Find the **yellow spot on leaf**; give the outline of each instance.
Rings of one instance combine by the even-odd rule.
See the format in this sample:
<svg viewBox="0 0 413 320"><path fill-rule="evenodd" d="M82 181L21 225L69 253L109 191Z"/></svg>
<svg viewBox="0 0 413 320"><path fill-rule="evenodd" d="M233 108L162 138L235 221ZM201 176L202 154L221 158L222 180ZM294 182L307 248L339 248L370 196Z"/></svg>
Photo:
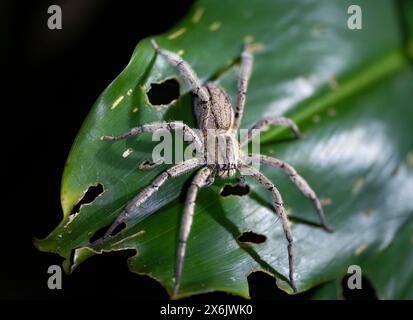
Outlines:
<svg viewBox="0 0 413 320"><path fill-rule="evenodd" d="M314 123L318 123L322 120L321 119L319 115L314 115L312 119L312 120Z"/></svg>
<svg viewBox="0 0 413 320"><path fill-rule="evenodd" d="M412 168L413 166L413 151L409 151L406 158L406 162L408 167Z"/></svg>
<svg viewBox="0 0 413 320"><path fill-rule="evenodd" d="M334 108L330 108L327 110L327 114L332 117L336 116L336 110Z"/></svg>
<svg viewBox="0 0 413 320"><path fill-rule="evenodd" d="M356 248L355 253L355 255L358 256L362 254L368 247L368 244L366 243L364 243L360 245Z"/></svg>
<svg viewBox="0 0 413 320"><path fill-rule="evenodd" d="M135 113L136 112L139 110L136 106L135 108L131 111Z"/></svg>
<svg viewBox="0 0 413 320"><path fill-rule="evenodd" d="M119 103L124 99L124 96L121 96L117 98L113 103L111 108L112 110L116 108Z"/></svg>
<svg viewBox="0 0 413 320"><path fill-rule="evenodd" d="M291 207L287 207L286 209L285 207L285 213L288 217L292 212L292 208Z"/></svg>
<svg viewBox="0 0 413 320"><path fill-rule="evenodd" d="M333 75L333 77L329 79L328 83L329 83L331 89L336 89L338 88L338 84L337 80Z"/></svg>
<svg viewBox="0 0 413 320"><path fill-rule="evenodd" d="M333 204L332 203L332 199L328 197L324 197L320 199L321 204L325 206Z"/></svg>
<svg viewBox="0 0 413 320"><path fill-rule="evenodd" d="M356 179L353 183L351 188L351 192L354 194L358 193L362 186L363 186L364 182L364 178L360 177Z"/></svg>
<svg viewBox="0 0 413 320"><path fill-rule="evenodd" d="M194 24L199 22L203 15L205 10L204 8L200 7L201 8L197 8L194 14L191 19Z"/></svg>
<svg viewBox="0 0 413 320"><path fill-rule="evenodd" d="M185 33L187 29L184 27L182 28L181 28L177 30L168 36L168 39L171 40L178 38L180 36Z"/></svg>
<svg viewBox="0 0 413 320"><path fill-rule="evenodd" d="M262 43L256 42L258 43L252 43L248 45L249 50L252 54L253 53L257 51L262 50L264 48L264 44Z"/></svg>
<svg viewBox="0 0 413 320"><path fill-rule="evenodd" d="M133 90L134 89L130 89L127 91L127 95L130 96L132 94Z"/></svg>
<svg viewBox="0 0 413 320"><path fill-rule="evenodd" d="M122 157L125 158L129 156L133 151L133 149L131 148L129 148L123 152Z"/></svg>
<svg viewBox="0 0 413 320"><path fill-rule="evenodd" d="M217 21L216 21L212 23L209 28L210 31L217 31L221 26L221 22Z"/></svg>
<svg viewBox="0 0 413 320"><path fill-rule="evenodd" d="M252 35L246 35L244 38L244 42L247 44L251 44L252 43L254 39Z"/></svg>
<svg viewBox="0 0 413 320"><path fill-rule="evenodd" d="M177 54L181 56L184 54L184 50L182 49L178 51Z"/></svg>

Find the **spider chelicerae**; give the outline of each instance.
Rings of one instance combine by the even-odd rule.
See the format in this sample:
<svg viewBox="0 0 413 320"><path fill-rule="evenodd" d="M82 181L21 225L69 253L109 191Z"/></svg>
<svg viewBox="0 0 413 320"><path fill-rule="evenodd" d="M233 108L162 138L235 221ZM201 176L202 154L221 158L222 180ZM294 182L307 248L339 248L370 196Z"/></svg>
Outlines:
<svg viewBox="0 0 413 320"><path fill-rule="evenodd" d="M193 144L197 152L197 156L172 166L155 178L152 183L135 196L118 216L106 232L102 239L109 237L117 226L126 221L133 209L140 206L166 182L169 178L178 176L192 169L200 168L194 176L187 192L185 204L180 227L175 269L175 281L173 291L174 295L178 293L181 280L187 242L193 220L196 197L200 188L212 184L215 176L225 177L232 176L239 172L242 181L245 175L249 175L272 193L275 212L280 221L288 243L289 279L291 287L296 291L294 276L293 251L293 239L286 214L284 210L282 198L280 193L272 182L263 174L248 163L257 162L283 170L302 193L312 200L324 228L328 231L333 231L326 221L320 201L313 190L291 165L278 159L260 154L244 154L241 149L250 141L255 134L266 129L270 125L279 125L289 127L297 137L301 137L298 127L291 119L276 116L263 118L257 122L249 129L247 134L238 141L236 138L244 108L248 83L252 71L253 57L250 47L246 44L241 55L241 60L237 99L235 111L225 90L212 82L202 83L188 63L177 54L160 48L155 41L150 40L154 50L167 61L177 68L194 95L193 104L193 109L200 134L185 124L178 121L149 123L129 130L117 136L103 136L101 140L119 140L145 132L154 132L158 130L182 130L185 140Z"/></svg>

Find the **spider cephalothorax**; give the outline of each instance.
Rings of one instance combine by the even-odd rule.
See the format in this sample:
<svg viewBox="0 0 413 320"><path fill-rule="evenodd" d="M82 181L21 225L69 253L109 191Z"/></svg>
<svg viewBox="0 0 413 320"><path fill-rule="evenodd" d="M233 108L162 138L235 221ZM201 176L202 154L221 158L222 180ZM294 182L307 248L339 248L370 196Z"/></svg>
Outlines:
<svg viewBox="0 0 413 320"><path fill-rule="evenodd" d="M326 222L320 202L315 193L307 183L295 170L292 166L278 159L259 154L244 154L240 149L251 140L254 133L264 130L271 124L283 125L289 127L297 137L300 137L300 131L294 122L288 118L278 117L267 117L259 121L248 130L248 134L238 142L236 137L243 112L248 81L250 77L252 68L252 55L247 45L242 53L241 60L240 73L236 105L234 110L226 91L213 83L202 84L190 66L178 54L159 48L153 39L151 43L156 52L173 65L177 67L180 73L191 89L194 95L193 109L200 133L179 121L152 123L133 128L118 136L103 136L102 140L117 140L136 135L142 132L153 132L160 129L175 130L182 130L185 140L193 144L197 152L197 156L174 165L156 177L152 183L132 199L106 232L103 239L108 238L115 228L127 219L132 209L140 206L165 183L168 178L177 176L195 168L200 168L193 178L188 190L180 229L176 261L174 294L178 293L183 268L186 246L192 223L196 197L199 189L212 183L215 175L223 177L232 176L238 171L242 175L249 175L270 191L273 196L273 202L276 214L280 219L288 242L289 276L291 286L295 291L292 244L293 240L280 193L271 181L267 177L247 163L254 161L281 169L289 176L291 180L314 204L324 227L328 231L332 230Z"/></svg>

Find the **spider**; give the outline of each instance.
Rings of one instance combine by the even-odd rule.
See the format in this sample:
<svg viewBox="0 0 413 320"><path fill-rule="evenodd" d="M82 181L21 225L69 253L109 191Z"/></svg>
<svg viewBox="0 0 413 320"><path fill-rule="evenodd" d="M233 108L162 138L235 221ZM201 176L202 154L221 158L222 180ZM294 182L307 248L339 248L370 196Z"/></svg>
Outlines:
<svg viewBox="0 0 413 320"><path fill-rule="evenodd" d="M249 175L272 193L275 212L281 223L288 243L289 281L292 288L296 292L294 277L293 248L293 239L287 217L283 207L283 201L280 193L272 182L263 174L246 163L254 161L283 170L302 193L312 200L324 228L328 231L333 231L326 221L320 201L313 190L291 165L278 159L260 154L244 154L241 150L252 138L254 134L264 130L270 125L279 125L289 127L298 139L301 135L297 126L291 119L282 117L267 117L258 121L249 129L247 134L238 143L236 136L243 113L246 97L247 88L252 69L253 59L252 52L246 43L241 56L240 72L238 84L238 90L235 113L228 95L225 90L212 82L202 83L188 63L177 54L166 50L159 47L155 40L151 40L151 44L157 54L176 67L183 78L193 93L193 111L201 134L197 134L194 129L179 121L149 123L129 130L117 136L102 136L102 140L119 140L145 132L153 132L157 130L182 130L185 140L194 144L202 156L189 159L170 167L155 178L152 183L135 196L113 222L103 237L104 239L111 235L114 230L128 218L133 209L139 207L169 179L180 175L192 169L200 168L194 176L188 189L179 232L179 240L176 254L175 279L173 290L174 296L178 293L182 275L187 242L193 220L196 199L199 189L212 184L215 176L224 177L234 176L238 170L242 182L245 175ZM220 140L226 141L225 147L211 143Z"/></svg>

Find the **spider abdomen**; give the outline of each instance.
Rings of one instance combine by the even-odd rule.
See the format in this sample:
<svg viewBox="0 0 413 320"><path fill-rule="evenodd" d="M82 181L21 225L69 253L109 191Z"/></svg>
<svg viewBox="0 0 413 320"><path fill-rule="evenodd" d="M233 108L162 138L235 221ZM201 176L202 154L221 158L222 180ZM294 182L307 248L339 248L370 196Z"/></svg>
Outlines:
<svg viewBox="0 0 413 320"><path fill-rule="evenodd" d="M195 95L194 100L194 111L198 124L199 129L203 130L214 129L230 130L232 126L234 114L230 99L225 90L213 83L208 83L202 88L206 89L209 95L209 100L205 102L200 101Z"/></svg>
<svg viewBox="0 0 413 320"><path fill-rule="evenodd" d="M208 101L201 101L196 95L194 98L194 113L197 120L199 129L202 131L204 139L204 156L207 163L215 165L218 176L231 176L235 174L238 166L239 158L239 144L234 135L232 128L233 124L234 114L230 99L228 95L224 89L213 83L208 83L201 89L205 89L209 97Z"/></svg>

